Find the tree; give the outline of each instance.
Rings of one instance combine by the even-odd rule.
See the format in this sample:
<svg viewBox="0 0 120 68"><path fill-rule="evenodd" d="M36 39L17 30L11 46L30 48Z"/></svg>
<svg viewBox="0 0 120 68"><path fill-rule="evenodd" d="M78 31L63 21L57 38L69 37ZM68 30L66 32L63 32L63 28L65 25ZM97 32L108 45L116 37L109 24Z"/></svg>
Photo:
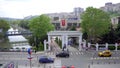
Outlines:
<svg viewBox="0 0 120 68"><path fill-rule="evenodd" d="M7 21L3 19L0 19L0 39L3 39L5 35L6 31L8 31L8 30L10 27Z"/></svg>
<svg viewBox="0 0 120 68"><path fill-rule="evenodd" d="M120 43L120 22L118 22L117 27L115 30L115 32L117 36L118 40L117 38L117 43Z"/></svg>
<svg viewBox="0 0 120 68"><path fill-rule="evenodd" d="M111 26L110 31L107 33L101 36L101 41L100 39L99 43L104 43L105 45L106 42L110 44L115 44L117 42L118 36L116 32L113 28L113 26Z"/></svg>
<svg viewBox="0 0 120 68"><path fill-rule="evenodd" d="M82 20L81 25L83 33L87 33L88 38L87 41L93 41L95 44L97 41L97 37L98 37L108 32L109 32L110 24L110 19L109 15L105 12L99 9L91 7L88 7L85 12L84 12L82 16Z"/></svg>
<svg viewBox="0 0 120 68"><path fill-rule="evenodd" d="M28 23L29 25L29 20L21 20L19 24L18 25L23 28L28 29L29 29Z"/></svg>
<svg viewBox="0 0 120 68"><path fill-rule="evenodd" d="M44 15L41 15L32 19L31 21L30 19L29 27L32 32L33 32L33 37L34 35L35 39L37 42L35 42L37 47L38 43L39 45L40 40L44 38L47 34L47 32L50 32L48 31L54 30L54 26L52 25L49 17L43 14ZM42 42L43 42L43 41L42 40Z"/></svg>

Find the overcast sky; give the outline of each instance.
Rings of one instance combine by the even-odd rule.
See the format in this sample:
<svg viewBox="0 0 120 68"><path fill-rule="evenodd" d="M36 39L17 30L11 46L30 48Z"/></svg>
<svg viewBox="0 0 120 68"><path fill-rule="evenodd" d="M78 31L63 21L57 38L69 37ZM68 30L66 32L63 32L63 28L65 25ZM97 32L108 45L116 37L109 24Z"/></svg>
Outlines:
<svg viewBox="0 0 120 68"><path fill-rule="evenodd" d="M46 13L53 13L68 12L72 12L73 10L73 8L78 7L84 8L85 9L90 6L92 6L96 8L97 8L101 7L105 5L105 3L110 2L114 3L112 4L120 3L120 0L0 0L0 17L4 17L19 18L23 18L27 16L34 15L32 16L36 15L40 15Z"/></svg>

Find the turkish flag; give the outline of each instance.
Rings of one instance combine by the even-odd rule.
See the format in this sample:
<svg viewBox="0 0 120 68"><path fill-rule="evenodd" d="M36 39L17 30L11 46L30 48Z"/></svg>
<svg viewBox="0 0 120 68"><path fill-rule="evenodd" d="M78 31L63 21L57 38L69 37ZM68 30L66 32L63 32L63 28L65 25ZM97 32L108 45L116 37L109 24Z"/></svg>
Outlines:
<svg viewBox="0 0 120 68"><path fill-rule="evenodd" d="M66 24L65 20L63 20L65 19L61 20L62 26L65 26Z"/></svg>

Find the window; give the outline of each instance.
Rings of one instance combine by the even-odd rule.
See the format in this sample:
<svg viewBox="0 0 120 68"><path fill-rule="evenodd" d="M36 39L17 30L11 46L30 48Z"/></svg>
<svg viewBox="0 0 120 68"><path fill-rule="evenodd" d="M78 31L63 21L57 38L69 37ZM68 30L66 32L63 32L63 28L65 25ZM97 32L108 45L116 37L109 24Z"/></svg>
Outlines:
<svg viewBox="0 0 120 68"><path fill-rule="evenodd" d="M59 20L59 17L54 17L53 20L55 21Z"/></svg>

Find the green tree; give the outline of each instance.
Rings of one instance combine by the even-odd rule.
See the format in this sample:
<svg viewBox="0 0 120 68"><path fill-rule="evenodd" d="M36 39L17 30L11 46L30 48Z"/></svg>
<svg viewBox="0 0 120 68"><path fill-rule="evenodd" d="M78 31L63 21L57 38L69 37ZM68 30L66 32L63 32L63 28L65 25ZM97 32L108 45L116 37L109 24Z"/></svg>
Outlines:
<svg viewBox="0 0 120 68"><path fill-rule="evenodd" d="M42 39L48 34L46 33L52 30L54 30L54 26L51 24L51 20L48 16L43 14L44 15L41 15L32 19L31 21L30 19L29 27L32 32L33 32L33 36L35 37L35 41L38 41L34 43L37 43L35 44L37 47L41 39ZM42 40L41 42L43 42Z"/></svg>
<svg viewBox="0 0 120 68"><path fill-rule="evenodd" d="M28 29L29 29L28 23L29 25L29 20L21 20L19 24L18 25L23 28Z"/></svg>
<svg viewBox="0 0 120 68"><path fill-rule="evenodd" d="M110 31L107 33L101 36L101 41L100 39L99 43L104 43L105 45L106 42L110 44L115 44L116 43L118 38L119 38L116 32L111 25Z"/></svg>
<svg viewBox="0 0 120 68"><path fill-rule="evenodd" d="M0 19L0 39L3 39L5 35L5 32L8 31L8 30L10 27L7 21L3 19Z"/></svg>
<svg viewBox="0 0 120 68"><path fill-rule="evenodd" d="M82 16L82 20L81 25L83 33L87 33L88 39L87 37L87 41L93 41L95 44L97 41L97 37L99 37L104 34L108 32L109 32L110 24L110 16L108 15L109 14L99 9L91 7L88 7L85 12L84 12Z"/></svg>
<svg viewBox="0 0 120 68"><path fill-rule="evenodd" d="M10 26L14 29L18 29L18 25L20 22L20 20L11 20L13 21L8 21L10 22Z"/></svg>
<svg viewBox="0 0 120 68"><path fill-rule="evenodd" d="M117 42L120 43L120 22L118 22L117 27L115 30L116 35L117 33L117 39L118 37Z"/></svg>

